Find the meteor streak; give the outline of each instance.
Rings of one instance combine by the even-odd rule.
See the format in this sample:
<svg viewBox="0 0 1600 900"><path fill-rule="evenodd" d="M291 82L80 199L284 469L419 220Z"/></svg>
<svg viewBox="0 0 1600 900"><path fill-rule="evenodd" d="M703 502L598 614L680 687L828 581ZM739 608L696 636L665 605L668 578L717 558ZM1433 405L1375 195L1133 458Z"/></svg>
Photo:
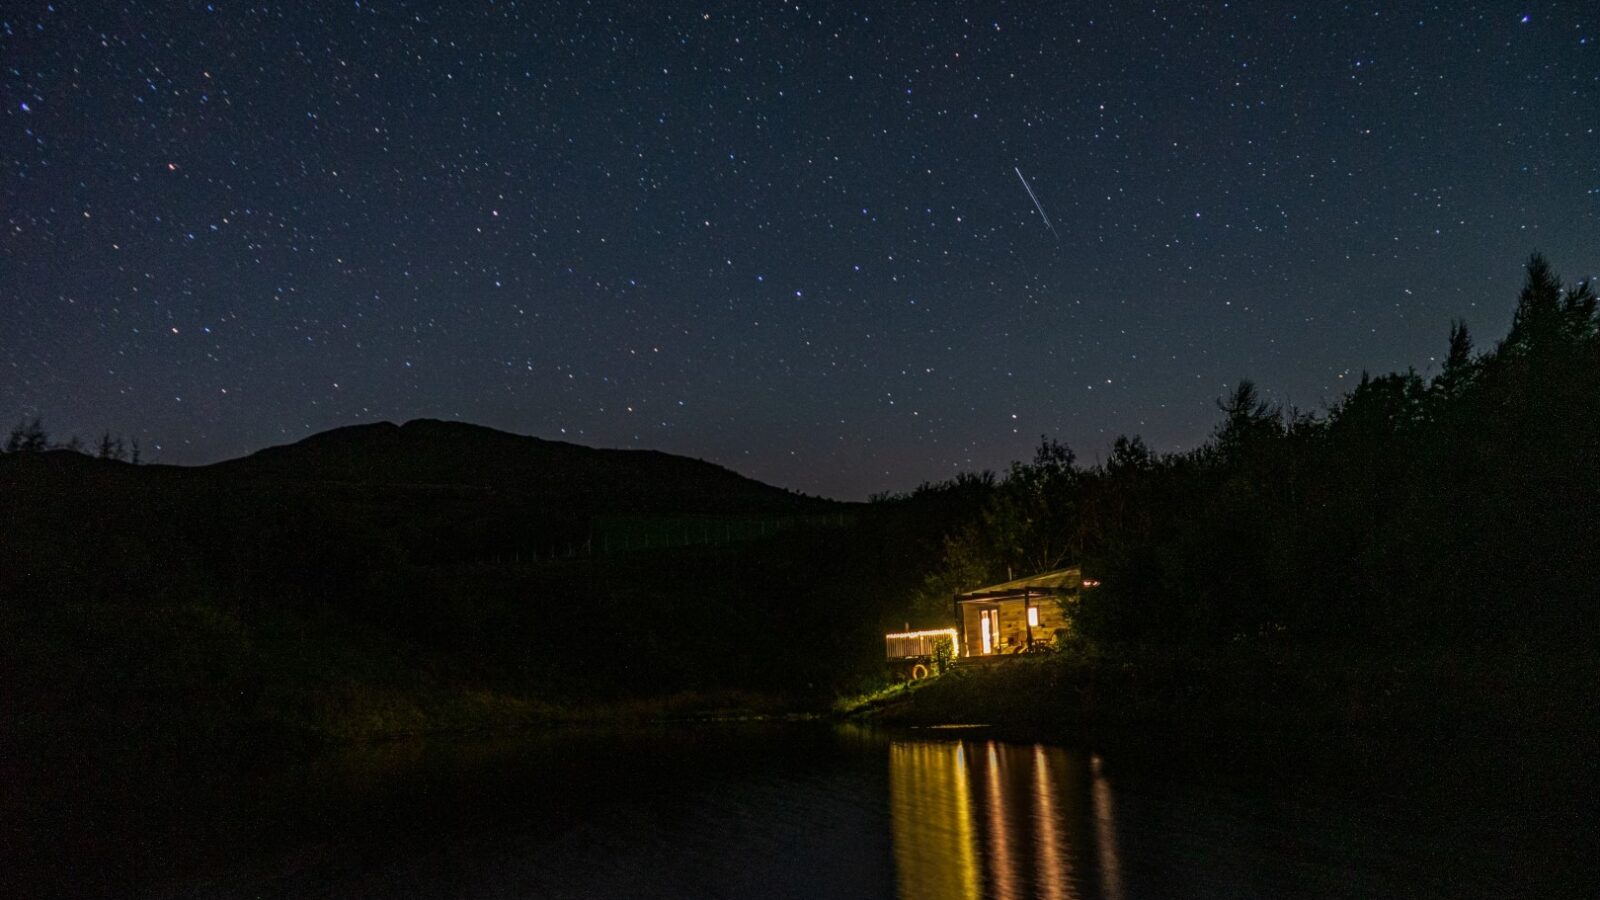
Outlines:
<svg viewBox="0 0 1600 900"><path fill-rule="evenodd" d="M1059 240L1059 234L1054 227L1044 210L1039 200L1028 182L1021 172L1019 167L1014 166L1014 170L1036 208L1040 214L1044 223L1054 236Z"/></svg>

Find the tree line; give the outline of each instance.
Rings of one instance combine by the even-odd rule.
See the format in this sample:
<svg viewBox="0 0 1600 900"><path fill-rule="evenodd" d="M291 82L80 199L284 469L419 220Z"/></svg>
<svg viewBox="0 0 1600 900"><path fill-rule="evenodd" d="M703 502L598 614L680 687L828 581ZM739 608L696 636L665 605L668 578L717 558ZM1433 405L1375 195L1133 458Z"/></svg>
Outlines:
<svg viewBox="0 0 1600 900"><path fill-rule="evenodd" d="M1412 370L1362 378L1355 388L1319 413L1268 403L1248 380L1219 401L1220 420L1204 445L1186 452L1155 453L1138 437L1117 437L1104 461L1084 466L1064 444L1044 438L1032 461L1014 463L1004 477L985 472L922 488L912 495L962 512L944 539L942 561L909 605L922 620L947 617L951 594L991 582L1077 563L1097 582L1069 611L1075 639L1107 646L1189 648L1284 643L1341 644L1398 650L1425 644L1525 646L1589 640L1600 624L1600 605L1592 586L1600 545L1600 324L1590 283L1566 286L1538 254L1530 258L1510 329L1501 341L1479 352L1464 322L1451 323L1444 365L1430 379Z"/></svg>
<svg viewBox="0 0 1600 900"><path fill-rule="evenodd" d="M54 450L61 450L93 456L97 458L128 462L141 464L141 449L137 438L125 438L107 431L92 445L85 442L75 434L63 442L54 442L44 428L40 417L36 416L30 419L25 417L16 424L9 434L0 452L6 454L39 453Z"/></svg>

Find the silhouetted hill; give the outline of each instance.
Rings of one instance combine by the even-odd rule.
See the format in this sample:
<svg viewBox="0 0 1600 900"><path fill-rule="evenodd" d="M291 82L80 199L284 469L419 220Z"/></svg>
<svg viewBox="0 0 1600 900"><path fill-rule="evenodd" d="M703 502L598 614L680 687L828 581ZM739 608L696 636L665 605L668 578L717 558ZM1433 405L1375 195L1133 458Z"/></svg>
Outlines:
<svg viewBox="0 0 1600 900"><path fill-rule="evenodd" d="M569 513L580 510L589 514L787 514L824 511L834 504L766 485L711 463L655 451L596 449L568 443L511 434L476 425L421 419L398 426L388 422L346 427L320 433L293 444L265 449L249 456L205 467L206 472L234 479L253 478L366 485L458 487L477 488L558 505Z"/></svg>
<svg viewBox="0 0 1600 900"><path fill-rule="evenodd" d="M336 429L235 460L204 466L136 466L63 451L0 455L0 504L13 503L37 535L80 540L98 532L112 546L164 536L167 543L146 553L161 558L185 540L206 554L268 571L337 573L370 569L376 557L413 565L475 563L745 539L850 507L763 484L711 463L654 451L604 450L516 435L468 424L419 419L399 426L387 422Z"/></svg>
<svg viewBox="0 0 1600 900"><path fill-rule="evenodd" d="M11 739L56 746L157 741L254 730L338 738L526 724L593 701L732 689L820 692L875 660L878 608L930 561L870 536L937 545L912 526L862 530L859 506L796 495L702 461L656 452L594 449L455 423L420 421L343 428L208 467L135 465L63 451L0 454L0 726L0 756Z"/></svg>
<svg viewBox="0 0 1600 900"><path fill-rule="evenodd" d="M200 467L137 466L33 448L0 457L0 760L19 738L60 749L99 741L184 740L211 732L308 734L341 739L528 723L589 704L731 689L779 692L811 701L884 673L882 627L947 621L951 593L1076 557L1099 584L1075 601L1062 647L1082 663L1005 670L992 689L967 689L960 721L1004 721L995 696L1014 698L1021 718L1125 707L1155 721L1180 708L1219 722L1233 711L1287 726L1302 707L1330 722L1363 720L1370 708L1420 720L1428 710L1381 698L1451 696L1428 721L1480 706L1519 728L1591 732L1594 640L1600 621L1592 584L1600 515L1600 302L1587 284L1565 289L1536 256L1506 339L1480 354L1457 324L1442 371L1429 381L1414 372L1364 379L1322 417L1287 412L1262 401L1247 381L1222 403L1224 418L1208 441L1188 453L1154 454L1137 439L1118 439L1105 463L1085 468L1053 440L1002 478L974 475L863 506L800 497L703 462L652 452L597 450L435 420L343 428L227 463Z"/></svg>

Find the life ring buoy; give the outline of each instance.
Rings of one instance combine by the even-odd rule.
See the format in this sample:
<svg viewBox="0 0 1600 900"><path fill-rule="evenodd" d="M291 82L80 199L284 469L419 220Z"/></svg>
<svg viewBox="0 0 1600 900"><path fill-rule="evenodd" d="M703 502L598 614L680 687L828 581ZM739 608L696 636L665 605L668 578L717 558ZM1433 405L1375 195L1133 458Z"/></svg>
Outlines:
<svg viewBox="0 0 1600 900"><path fill-rule="evenodd" d="M910 675L912 680L921 680L929 676L929 669L925 664L917 663L911 667Z"/></svg>

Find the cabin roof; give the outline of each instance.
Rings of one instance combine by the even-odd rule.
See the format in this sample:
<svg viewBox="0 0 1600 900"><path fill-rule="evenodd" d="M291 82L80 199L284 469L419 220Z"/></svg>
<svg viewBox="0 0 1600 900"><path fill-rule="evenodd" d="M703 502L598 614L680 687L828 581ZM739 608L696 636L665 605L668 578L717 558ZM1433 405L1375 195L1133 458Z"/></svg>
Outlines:
<svg viewBox="0 0 1600 900"><path fill-rule="evenodd" d="M1025 591L1035 593L1052 593L1079 590L1082 585L1081 567L1073 566L980 588L957 595L957 602L1021 594Z"/></svg>

